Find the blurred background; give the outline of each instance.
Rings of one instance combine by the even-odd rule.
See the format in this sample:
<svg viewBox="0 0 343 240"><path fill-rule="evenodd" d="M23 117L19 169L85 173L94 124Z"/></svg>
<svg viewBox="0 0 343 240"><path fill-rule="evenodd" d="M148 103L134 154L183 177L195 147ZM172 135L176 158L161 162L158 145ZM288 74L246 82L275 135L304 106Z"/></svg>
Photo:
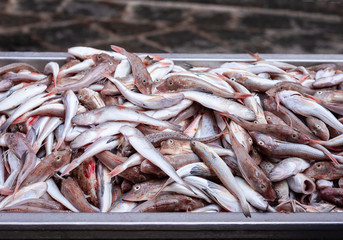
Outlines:
<svg viewBox="0 0 343 240"><path fill-rule="evenodd" d="M264 53L343 53L343 1L313 0L224 0L139 1L73 0L0 0L0 51L66 51L68 47L79 45L88 46L109 50L109 44L115 44L123 47L130 51L155 53L160 52L207 53L244 53L248 51Z"/></svg>

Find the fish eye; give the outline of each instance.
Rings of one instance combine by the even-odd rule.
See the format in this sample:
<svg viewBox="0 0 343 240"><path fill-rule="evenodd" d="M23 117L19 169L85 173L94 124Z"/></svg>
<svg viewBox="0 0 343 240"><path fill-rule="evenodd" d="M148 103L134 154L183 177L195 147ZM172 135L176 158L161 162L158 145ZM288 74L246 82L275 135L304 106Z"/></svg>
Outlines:
<svg viewBox="0 0 343 240"><path fill-rule="evenodd" d="M262 190L266 188L265 187L262 183L260 186L261 191Z"/></svg>
<svg viewBox="0 0 343 240"><path fill-rule="evenodd" d="M97 57L100 61L101 59L101 55L98 55Z"/></svg>
<svg viewBox="0 0 343 240"><path fill-rule="evenodd" d="M318 95L322 94L322 91L318 91L317 94L320 94Z"/></svg>
<svg viewBox="0 0 343 240"><path fill-rule="evenodd" d="M249 138L248 141L251 145L252 143L253 142L251 138Z"/></svg>
<svg viewBox="0 0 343 240"><path fill-rule="evenodd" d="M173 144L175 142L171 139L169 139L168 142L169 144Z"/></svg>
<svg viewBox="0 0 343 240"><path fill-rule="evenodd" d="M318 125L316 126L318 130L319 129L322 128Z"/></svg>
<svg viewBox="0 0 343 240"><path fill-rule="evenodd" d="M236 78L235 77L231 77L230 80L232 81L236 81Z"/></svg>
<svg viewBox="0 0 343 240"><path fill-rule="evenodd" d="M321 168L322 166L323 165L319 163L317 164L316 165L317 168Z"/></svg>
<svg viewBox="0 0 343 240"><path fill-rule="evenodd" d="M145 79L141 82L146 83L146 80Z"/></svg>
<svg viewBox="0 0 343 240"><path fill-rule="evenodd" d="M267 120L271 120L271 117L269 116L268 115Z"/></svg>
<svg viewBox="0 0 343 240"><path fill-rule="evenodd" d="M262 141L258 141L258 144L262 146L264 145L264 142Z"/></svg>
<svg viewBox="0 0 343 240"><path fill-rule="evenodd" d="M171 87L173 84L173 82L171 81L168 83Z"/></svg>
<svg viewBox="0 0 343 240"><path fill-rule="evenodd" d="M281 85L280 90L283 90L285 88L282 86Z"/></svg>
<svg viewBox="0 0 343 240"><path fill-rule="evenodd" d="M254 123L257 124L259 123L255 120Z"/></svg>
<svg viewBox="0 0 343 240"><path fill-rule="evenodd" d="M155 82L159 82L161 80L157 79L156 78Z"/></svg>
<svg viewBox="0 0 343 240"><path fill-rule="evenodd" d="M252 152L254 153L252 154L257 154L257 152L254 148Z"/></svg>
<svg viewBox="0 0 343 240"><path fill-rule="evenodd" d="M18 127L21 132L23 130L23 126L21 125L18 126Z"/></svg>
<svg viewBox="0 0 343 240"><path fill-rule="evenodd" d="M138 185L134 187L134 190L138 191L140 189L140 185Z"/></svg>
<svg viewBox="0 0 343 240"><path fill-rule="evenodd" d="M82 95L79 95L78 98L81 99L82 99Z"/></svg>
<svg viewBox="0 0 343 240"><path fill-rule="evenodd" d="M109 65L113 65L113 62L109 62Z"/></svg>
<svg viewBox="0 0 343 240"><path fill-rule="evenodd" d="M57 161L61 160L61 157L59 156L58 155L56 159Z"/></svg>
<svg viewBox="0 0 343 240"><path fill-rule="evenodd" d="M294 133L292 136L292 138L296 138L298 136Z"/></svg>

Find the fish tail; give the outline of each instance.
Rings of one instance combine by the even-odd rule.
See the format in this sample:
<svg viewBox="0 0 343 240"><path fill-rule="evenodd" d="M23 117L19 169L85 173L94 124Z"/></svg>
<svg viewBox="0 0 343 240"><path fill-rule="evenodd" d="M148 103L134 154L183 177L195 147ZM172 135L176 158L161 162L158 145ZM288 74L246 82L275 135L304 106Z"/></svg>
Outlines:
<svg viewBox="0 0 343 240"><path fill-rule="evenodd" d="M250 94L238 93L233 93L234 98L243 99L248 97L252 97L253 95L254 94Z"/></svg>
<svg viewBox="0 0 343 240"><path fill-rule="evenodd" d="M169 128L176 131L181 132L182 131L182 127L180 125L174 124L168 122L168 128Z"/></svg>
<svg viewBox="0 0 343 240"><path fill-rule="evenodd" d="M164 59L165 58L155 55L148 55L154 59L152 60L160 61ZM169 66L169 63L168 64Z"/></svg>
<svg viewBox="0 0 343 240"><path fill-rule="evenodd" d="M251 217L250 208L249 210L249 205L246 201L244 202L241 201L240 203L242 208L242 211L246 218L247 217Z"/></svg>
<svg viewBox="0 0 343 240"><path fill-rule="evenodd" d="M116 176L126 170L126 168L121 165L119 165L113 169L113 170L108 174L112 177Z"/></svg>
<svg viewBox="0 0 343 240"><path fill-rule="evenodd" d="M114 45L111 45L111 49L115 51L115 52L122 53L126 50L122 48Z"/></svg>
<svg viewBox="0 0 343 240"><path fill-rule="evenodd" d="M76 163L75 162L74 160L73 162L71 162L67 168L62 172L61 177L62 177L68 174L74 169L78 166L80 165Z"/></svg>
<svg viewBox="0 0 343 240"><path fill-rule="evenodd" d="M11 124L10 120L9 122L8 120L8 118L7 120L0 128L0 133L2 133L6 132L6 131Z"/></svg>
<svg viewBox="0 0 343 240"><path fill-rule="evenodd" d="M56 151L60 148L64 140L63 138L59 138L59 139L56 145L55 150Z"/></svg>
<svg viewBox="0 0 343 240"><path fill-rule="evenodd" d="M257 60L255 61L259 61L263 60L259 55L258 53L254 53L250 51L246 52L252 57L255 59Z"/></svg>
<svg viewBox="0 0 343 240"><path fill-rule="evenodd" d="M10 195L14 192L12 190L6 187L1 187L0 190L0 194L3 195Z"/></svg>
<svg viewBox="0 0 343 240"><path fill-rule="evenodd" d="M28 118L24 115L20 117L15 120L14 120L12 124L16 124L21 123L27 121Z"/></svg>

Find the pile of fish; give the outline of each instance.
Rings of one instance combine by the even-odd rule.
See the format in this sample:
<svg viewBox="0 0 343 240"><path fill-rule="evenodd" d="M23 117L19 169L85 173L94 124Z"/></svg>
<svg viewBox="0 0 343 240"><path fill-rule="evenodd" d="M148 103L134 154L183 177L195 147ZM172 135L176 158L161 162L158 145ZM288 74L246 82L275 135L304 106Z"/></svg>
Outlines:
<svg viewBox="0 0 343 240"><path fill-rule="evenodd" d="M188 65L176 65L172 60L153 55L136 55L116 46L111 46L114 51L109 52L87 47L73 47L68 50L70 56L63 65L53 62L47 63L42 73L27 63L14 63L0 67L0 212L175 212L179 211L198 212L241 212L248 217L253 212L342 212L343 199L343 73L335 63L304 67L281 62L263 60L255 53L253 62L227 62L216 68Z"/></svg>

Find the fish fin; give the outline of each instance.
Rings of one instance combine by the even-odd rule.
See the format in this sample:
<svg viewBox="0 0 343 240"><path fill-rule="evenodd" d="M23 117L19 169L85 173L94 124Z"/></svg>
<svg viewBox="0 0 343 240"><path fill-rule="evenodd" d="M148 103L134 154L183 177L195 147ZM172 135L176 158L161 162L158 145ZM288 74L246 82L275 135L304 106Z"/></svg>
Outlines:
<svg viewBox="0 0 343 240"><path fill-rule="evenodd" d="M315 144L322 144L323 141L321 140L309 139L309 142Z"/></svg>
<svg viewBox="0 0 343 240"><path fill-rule="evenodd" d="M62 172L61 177L62 177L68 174L74 169L80 165L81 164L74 162L76 161L72 161L66 169Z"/></svg>
<svg viewBox="0 0 343 240"><path fill-rule="evenodd" d="M258 53L254 53L250 51L246 52L252 57L255 59L257 60L255 61L262 61L263 60L259 55Z"/></svg>
<svg viewBox="0 0 343 240"><path fill-rule="evenodd" d="M14 192L12 190L8 188L3 186L4 187L0 187L0 194L3 195L10 195Z"/></svg>
<svg viewBox="0 0 343 240"><path fill-rule="evenodd" d="M163 67L167 67L171 65L169 62L160 62L159 64L163 65L161 66Z"/></svg>
<svg viewBox="0 0 343 240"><path fill-rule="evenodd" d="M217 76L223 80L226 80L227 78L227 77L219 73L216 73Z"/></svg>
<svg viewBox="0 0 343 240"><path fill-rule="evenodd" d="M160 61L164 59L165 58L155 55L149 55L152 59L156 61Z"/></svg>
<svg viewBox="0 0 343 240"><path fill-rule="evenodd" d="M147 199L150 200L151 200L158 196L163 190L163 189L173 182L175 181L171 178L169 178L157 192L152 196Z"/></svg>
<svg viewBox="0 0 343 240"><path fill-rule="evenodd" d="M19 117L15 120L14 120L12 124L16 124L21 123L27 121L28 118L24 115L26 114L22 115L23 116Z"/></svg>
<svg viewBox="0 0 343 240"><path fill-rule="evenodd" d="M303 76L299 78L299 83L301 84L307 79L309 79L307 78L311 75L310 74L307 74L303 75Z"/></svg>
<svg viewBox="0 0 343 240"><path fill-rule="evenodd" d="M250 94L238 93L237 92L232 94L235 96L233 97L239 99L243 99L248 97L252 97L253 95L254 94Z"/></svg>
<svg viewBox="0 0 343 240"><path fill-rule="evenodd" d="M55 152L58 151L58 150L61 146L63 144L64 140L63 138L59 138L57 143L55 147Z"/></svg>
<svg viewBox="0 0 343 240"><path fill-rule="evenodd" d="M317 149L321 151L331 160L335 163L338 164L338 162L334 156L323 146L319 144L310 144L312 143L308 144L312 147Z"/></svg>
<svg viewBox="0 0 343 240"><path fill-rule="evenodd" d="M126 52L125 49L114 45L111 45L111 49L115 51L116 52L121 53Z"/></svg>
<svg viewBox="0 0 343 240"><path fill-rule="evenodd" d="M182 127L181 126L176 124L168 123L170 129L180 132L182 132Z"/></svg>
<svg viewBox="0 0 343 240"><path fill-rule="evenodd" d="M122 164L117 166L108 174L112 177L117 176L117 175L126 170L127 169L123 167Z"/></svg>
<svg viewBox="0 0 343 240"><path fill-rule="evenodd" d="M56 86L53 86L55 87L51 90L53 91L51 91L44 96L45 97L47 97L58 93Z"/></svg>
<svg viewBox="0 0 343 240"><path fill-rule="evenodd" d="M324 102L320 99L312 96L308 94L304 94L305 97L306 95L306 97L311 99L312 100L313 100L318 103L321 104Z"/></svg>

